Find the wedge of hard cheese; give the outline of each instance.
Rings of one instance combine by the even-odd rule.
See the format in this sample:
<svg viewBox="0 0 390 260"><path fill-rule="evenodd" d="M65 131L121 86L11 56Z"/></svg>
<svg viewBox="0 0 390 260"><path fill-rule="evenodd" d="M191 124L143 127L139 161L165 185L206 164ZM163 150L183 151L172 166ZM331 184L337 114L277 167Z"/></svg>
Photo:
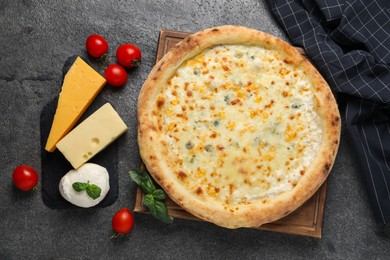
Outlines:
<svg viewBox="0 0 390 260"><path fill-rule="evenodd" d="M74 126L78 120L95 98L106 83L106 80L97 72L79 57L77 58L65 76L63 83L62 90L60 94L56 111L49 136L45 148L46 151L50 152L54 151L59 140L65 136Z"/></svg>
<svg viewBox="0 0 390 260"><path fill-rule="evenodd" d="M103 149L110 144L127 130L128 128L118 114L109 103L106 103L76 127L57 143L57 147L59 150L71 164L76 169L86 162Z"/></svg>

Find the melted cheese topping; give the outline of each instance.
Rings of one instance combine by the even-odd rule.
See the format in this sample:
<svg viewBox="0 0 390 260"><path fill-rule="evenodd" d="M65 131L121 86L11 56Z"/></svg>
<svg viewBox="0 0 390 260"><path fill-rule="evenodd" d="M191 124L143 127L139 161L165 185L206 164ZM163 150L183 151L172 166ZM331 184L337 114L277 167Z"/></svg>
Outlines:
<svg viewBox="0 0 390 260"><path fill-rule="evenodd" d="M208 196L221 201L226 205L239 204L246 204L265 199L293 189L314 159L322 138L321 124L316 109L316 97L311 90L313 87L304 72L283 61L277 52L254 46L227 45L213 47L184 62L169 81L157 100L157 105L161 111L162 131L165 136L170 154L175 157L175 167L181 169L174 173L178 180L196 195L201 197Z"/></svg>

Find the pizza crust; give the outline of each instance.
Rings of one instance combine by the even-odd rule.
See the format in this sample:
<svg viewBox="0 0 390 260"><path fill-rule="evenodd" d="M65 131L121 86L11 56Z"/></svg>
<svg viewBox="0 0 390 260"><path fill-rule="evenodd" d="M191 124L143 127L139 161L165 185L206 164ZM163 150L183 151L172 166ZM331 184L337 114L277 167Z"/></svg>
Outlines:
<svg viewBox="0 0 390 260"><path fill-rule="evenodd" d="M200 218L226 228L255 227L280 219L298 208L314 194L326 179L333 165L338 148L340 136L340 117L335 99L328 85L315 68L297 51L287 43L277 38L262 32L244 27L227 25L204 30L189 36L175 46L155 65L140 92L138 103L138 138L140 153L147 169L155 180L167 193L172 200L189 212ZM170 157L166 142L161 134L162 128L161 119L158 115L159 108L163 106L166 100L159 98L159 93L183 62L198 54L204 50L216 45L226 45L235 44L253 46L259 46L273 50L279 50L282 54L281 61L304 70L315 88L315 94L317 98L317 112L322 120L322 141L316 157L298 183L292 190L278 195L269 199L265 199L246 205L241 205L230 208L218 201L208 197L196 196L190 191L186 189L174 175L175 163Z"/></svg>

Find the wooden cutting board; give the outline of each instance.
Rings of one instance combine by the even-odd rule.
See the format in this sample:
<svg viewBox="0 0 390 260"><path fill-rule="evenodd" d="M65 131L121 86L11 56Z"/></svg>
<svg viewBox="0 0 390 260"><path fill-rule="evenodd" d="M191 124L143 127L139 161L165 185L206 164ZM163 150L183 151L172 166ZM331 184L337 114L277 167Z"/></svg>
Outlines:
<svg viewBox="0 0 390 260"><path fill-rule="evenodd" d="M315 194L308 201L295 211L283 218L274 222L266 224L256 228L255 229L300 235L312 237L321 238L324 215L324 211L326 195L326 189L327 183L325 182ZM156 58L156 62L162 58L168 51L172 47L186 37L190 33L166 30L162 30L160 33ZM193 220L203 221L184 210L170 199L167 199L166 202L169 213L172 217ZM144 196L143 192L138 187L137 191L134 212L148 213L148 209L142 205L143 196ZM303 49L301 48L296 48L300 53L307 58Z"/></svg>

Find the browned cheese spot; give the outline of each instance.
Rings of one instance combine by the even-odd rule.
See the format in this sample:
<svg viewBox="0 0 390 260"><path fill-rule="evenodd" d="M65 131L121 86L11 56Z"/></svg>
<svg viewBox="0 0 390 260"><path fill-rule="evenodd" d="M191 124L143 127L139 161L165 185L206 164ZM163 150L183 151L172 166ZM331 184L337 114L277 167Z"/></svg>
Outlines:
<svg viewBox="0 0 390 260"><path fill-rule="evenodd" d="M265 110L270 108L274 105L275 101L273 100L272 100L266 105L265 105L263 109L259 111L262 112Z"/></svg>
<svg viewBox="0 0 390 260"><path fill-rule="evenodd" d="M233 184L229 184L229 194L232 195L234 190L234 185Z"/></svg>
<svg viewBox="0 0 390 260"><path fill-rule="evenodd" d="M239 99L233 99L235 100L231 101L231 105L235 105L241 103L241 100Z"/></svg>
<svg viewBox="0 0 390 260"><path fill-rule="evenodd" d="M248 171L242 168L238 168L240 169L238 170L240 174L245 175L249 174L248 173Z"/></svg>
<svg viewBox="0 0 390 260"><path fill-rule="evenodd" d="M186 173L182 171L179 171L178 174L178 178L183 181L188 177Z"/></svg>
<svg viewBox="0 0 390 260"><path fill-rule="evenodd" d="M160 96L157 100L157 105L158 109L161 109L165 102L165 101L164 97L162 97Z"/></svg>
<svg viewBox="0 0 390 260"><path fill-rule="evenodd" d="M230 71L230 68L228 66L224 65L223 64L222 69L225 71Z"/></svg>
<svg viewBox="0 0 390 260"><path fill-rule="evenodd" d="M218 144L216 147L219 151L225 150L224 149L224 147L223 146Z"/></svg>

